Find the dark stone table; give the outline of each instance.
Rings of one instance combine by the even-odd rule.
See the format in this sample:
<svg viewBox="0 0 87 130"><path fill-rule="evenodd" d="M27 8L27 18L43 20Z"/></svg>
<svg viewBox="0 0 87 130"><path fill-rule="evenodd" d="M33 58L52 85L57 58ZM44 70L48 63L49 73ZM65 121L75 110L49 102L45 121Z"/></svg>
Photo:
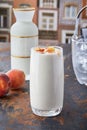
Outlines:
<svg viewBox="0 0 87 130"><path fill-rule="evenodd" d="M77 81L73 71L72 65L71 54L71 46L66 44L67 45L60 45L63 47L64 51L64 66L65 72L64 97L64 104L63 109L60 115L53 117L48 118L42 117L37 116L32 113L30 105L29 90L29 81L26 81L24 88L21 88L23 89L13 91L11 90L8 95L2 98L0 98L0 130L87 130L87 86L83 85L80 85ZM10 68L10 43L0 43L0 72L5 72L9 70Z"/></svg>

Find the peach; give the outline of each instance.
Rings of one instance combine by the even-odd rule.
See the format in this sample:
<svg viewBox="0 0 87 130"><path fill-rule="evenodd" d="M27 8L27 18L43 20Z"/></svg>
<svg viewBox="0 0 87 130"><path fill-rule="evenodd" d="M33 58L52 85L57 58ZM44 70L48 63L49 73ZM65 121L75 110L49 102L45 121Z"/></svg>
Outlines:
<svg viewBox="0 0 87 130"><path fill-rule="evenodd" d="M17 89L23 87L23 86L25 82L25 73L21 70L15 69L11 69L13 70L10 70L6 73L9 78L10 78L11 82L11 89Z"/></svg>
<svg viewBox="0 0 87 130"><path fill-rule="evenodd" d="M9 91L11 84L11 82L9 78L6 74L2 73L0 73L0 97L2 97L6 95Z"/></svg>

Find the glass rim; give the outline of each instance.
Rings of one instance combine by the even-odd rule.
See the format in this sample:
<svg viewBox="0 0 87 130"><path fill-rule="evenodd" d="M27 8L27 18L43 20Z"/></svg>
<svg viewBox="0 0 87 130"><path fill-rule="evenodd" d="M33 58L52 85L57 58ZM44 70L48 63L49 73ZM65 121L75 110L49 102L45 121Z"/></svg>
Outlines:
<svg viewBox="0 0 87 130"><path fill-rule="evenodd" d="M33 47L31 48L31 52L35 52L35 53L39 54L43 55L41 54L46 54L47 56L47 54L51 55L52 54L52 55L57 54L56 51L54 53L40 53L37 51L35 51L35 48L41 48L54 47L56 49L58 49L61 53L62 56L63 54L63 48L59 46L51 46L53 45L49 46L38 45L38 46Z"/></svg>
<svg viewBox="0 0 87 130"><path fill-rule="evenodd" d="M30 49L41 48L53 47L57 49L59 49L63 51L63 47L59 46L55 46L51 45L48 46L44 45L40 45L33 47Z"/></svg>
<svg viewBox="0 0 87 130"><path fill-rule="evenodd" d="M20 7L22 8L19 7L17 8L13 8L14 11L35 11L35 8L33 7L25 7L27 8Z"/></svg>

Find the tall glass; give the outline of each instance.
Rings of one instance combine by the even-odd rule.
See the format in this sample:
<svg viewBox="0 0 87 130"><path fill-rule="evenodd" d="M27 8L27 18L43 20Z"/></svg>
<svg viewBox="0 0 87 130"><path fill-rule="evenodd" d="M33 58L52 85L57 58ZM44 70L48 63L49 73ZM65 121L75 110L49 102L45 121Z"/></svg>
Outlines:
<svg viewBox="0 0 87 130"><path fill-rule="evenodd" d="M64 70L63 53L63 49L60 47L52 47L54 51L53 52L49 51L45 51L48 49L44 47L40 47L39 46L39 50L41 48L41 49L39 52L37 48L32 48L31 51L30 69L30 101L32 110L34 114L41 116L54 116L58 115L61 111L63 106L64 90ZM49 48L48 50L50 50Z"/></svg>
<svg viewBox="0 0 87 130"><path fill-rule="evenodd" d="M84 84L87 85L87 39L77 38L74 36L73 35L72 42L72 56L73 68L77 79L80 84Z"/></svg>

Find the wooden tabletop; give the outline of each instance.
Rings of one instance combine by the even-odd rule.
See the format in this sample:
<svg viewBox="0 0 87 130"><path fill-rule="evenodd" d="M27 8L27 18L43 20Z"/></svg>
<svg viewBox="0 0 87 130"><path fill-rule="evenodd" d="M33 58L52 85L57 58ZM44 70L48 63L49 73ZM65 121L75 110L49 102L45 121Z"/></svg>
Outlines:
<svg viewBox="0 0 87 130"><path fill-rule="evenodd" d="M63 47L64 51L64 70L65 75L64 92L64 105L61 114L55 117L40 117L33 114L31 110L30 104L29 85L29 81L26 81L26 83L23 89L13 91L11 90L8 95L2 98L0 98L0 130L87 130L87 86L83 85L80 85L77 81L73 71L72 65L71 54L71 45L66 45L68 44L64 45L60 45ZM10 43L0 43L0 72L7 72L10 68Z"/></svg>

